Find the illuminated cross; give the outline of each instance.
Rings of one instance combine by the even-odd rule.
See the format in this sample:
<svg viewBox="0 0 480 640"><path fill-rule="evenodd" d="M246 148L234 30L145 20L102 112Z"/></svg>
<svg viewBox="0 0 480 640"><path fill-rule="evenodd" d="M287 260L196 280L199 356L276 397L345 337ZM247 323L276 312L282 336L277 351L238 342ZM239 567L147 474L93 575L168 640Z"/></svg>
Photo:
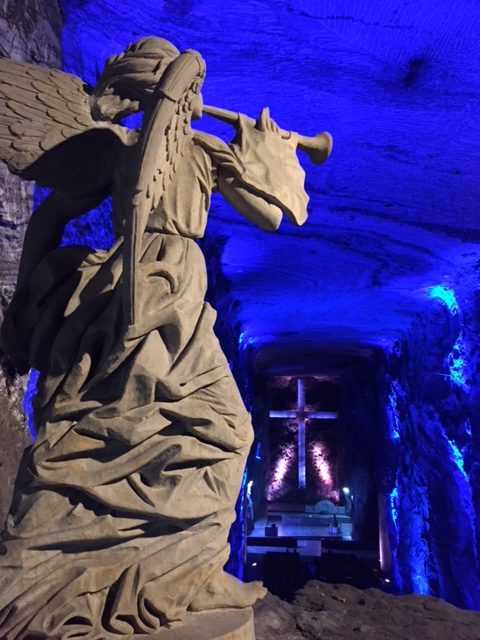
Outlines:
<svg viewBox="0 0 480 640"><path fill-rule="evenodd" d="M298 488L306 488L306 426L308 421L313 419L320 420L329 420L336 419L339 415L335 412L318 412L305 410L305 392L304 379L298 377L297 382L297 409L280 411L269 411L269 418L278 418L291 420L296 422L297 428L298 471Z"/></svg>

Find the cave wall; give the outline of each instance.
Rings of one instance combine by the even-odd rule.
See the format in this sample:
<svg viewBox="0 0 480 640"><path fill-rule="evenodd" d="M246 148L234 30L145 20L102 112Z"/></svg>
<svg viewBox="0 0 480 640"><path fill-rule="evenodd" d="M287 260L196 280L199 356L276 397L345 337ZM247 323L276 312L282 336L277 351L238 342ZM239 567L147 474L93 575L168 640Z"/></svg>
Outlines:
<svg viewBox="0 0 480 640"><path fill-rule="evenodd" d="M0 57L7 57L19 61L29 61L55 67L61 65L61 43L62 13L57 0L3 0L0 4ZM32 211L34 185L9 174L6 166L0 163L0 323L6 306L11 298L16 280L24 233ZM8 366L4 361L0 374L0 522L2 522L8 510L17 467L24 448L30 440L22 406L26 379L9 375Z"/></svg>
<svg viewBox="0 0 480 640"><path fill-rule="evenodd" d="M480 567L479 563L480 523L480 412L478 376L480 372L479 325L479 279L464 275L450 286L440 285L430 288L430 311L419 316L401 342L387 353L385 370L382 375L385 404L385 431L379 468L383 474L383 512L388 543L393 581L398 591L438 595L461 607L480 609Z"/></svg>

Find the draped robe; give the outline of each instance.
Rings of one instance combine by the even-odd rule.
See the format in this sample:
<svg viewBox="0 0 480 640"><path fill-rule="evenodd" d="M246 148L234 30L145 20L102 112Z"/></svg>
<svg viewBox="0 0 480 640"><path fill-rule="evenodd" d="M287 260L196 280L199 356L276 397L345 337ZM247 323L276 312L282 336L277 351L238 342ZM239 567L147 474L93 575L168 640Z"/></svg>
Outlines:
<svg viewBox="0 0 480 640"><path fill-rule="evenodd" d="M210 157L190 140L159 210L151 215L143 240L139 269L138 322L125 333L122 300L122 235L109 251L93 251L83 247L62 247L48 254L34 271L27 285L17 292L3 326L3 345L41 372L34 406L38 437L23 459L2 543L0 559L0 637L10 640L34 638L109 640L135 633L151 634L169 621L181 620L195 595L223 566L229 555L227 540L246 458L252 439L251 423L213 329L215 313L204 299L206 288L205 261L194 239L203 236L213 183Z"/></svg>

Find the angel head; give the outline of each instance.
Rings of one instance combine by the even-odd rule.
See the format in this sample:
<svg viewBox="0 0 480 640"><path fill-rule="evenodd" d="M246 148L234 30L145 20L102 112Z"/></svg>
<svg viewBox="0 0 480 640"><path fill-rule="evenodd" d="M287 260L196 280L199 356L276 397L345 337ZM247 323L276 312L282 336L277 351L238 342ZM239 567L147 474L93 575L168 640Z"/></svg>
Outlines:
<svg viewBox="0 0 480 640"><path fill-rule="evenodd" d="M147 37L129 46L124 52L108 59L95 88L92 98L92 113L97 120L116 121L135 112L148 110L157 95L177 100L190 89L189 110L193 118L201 116L202 102L200 91L205 75L205 63L198 52L188 50L183 54L172 44L163 38ZM188 87L182 86L182 80L185 76L190 78ZM186 66L192 67L186 75Z"/></svg>

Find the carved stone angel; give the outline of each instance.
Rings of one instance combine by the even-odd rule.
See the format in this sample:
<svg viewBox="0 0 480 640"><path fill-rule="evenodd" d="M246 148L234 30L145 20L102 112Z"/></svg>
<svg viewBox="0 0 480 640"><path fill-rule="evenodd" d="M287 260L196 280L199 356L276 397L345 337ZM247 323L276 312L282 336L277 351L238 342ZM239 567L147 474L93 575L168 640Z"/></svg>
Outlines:
<svg viewBox="0 0 480 640"><path fill-rule="evenodd" d="M258 122L210 107L211 114L236 123L238 135L230 146L215 137L191 130L191 120L202 115L201 88L206 70L201 56L192 50L182 53L162 38L145 38L109 60L93 92L77 78L55 70L0 59L0 156L14 173L53 189L33 216L26 235L17 288L2 329L2 349L21 373L36 367L41 373L34 408L38 438L22 461L0 555L0 638L116 639L157 632L163 625L183 619L187 611L249 606L265 593L260 583L243 584L222 571L229 554L227 539L252 434L251 423L213 329L215 313L204 300L207 283L204 259L195 241L204 233L212 190L218 190L239 212L264 229L276 230L285 211L297 224L305 221L307 198L303 188L304 175L296 157L296 145L310 146L308 141L280 131L264 109ZM66 223L97 205L111 194L117 240L109 251L95 251L83 246L57 248ZM142 110L143 126L137 133L118 124L123 117ZM325 134L315 152L325 160L332 145Z"/></svg>

